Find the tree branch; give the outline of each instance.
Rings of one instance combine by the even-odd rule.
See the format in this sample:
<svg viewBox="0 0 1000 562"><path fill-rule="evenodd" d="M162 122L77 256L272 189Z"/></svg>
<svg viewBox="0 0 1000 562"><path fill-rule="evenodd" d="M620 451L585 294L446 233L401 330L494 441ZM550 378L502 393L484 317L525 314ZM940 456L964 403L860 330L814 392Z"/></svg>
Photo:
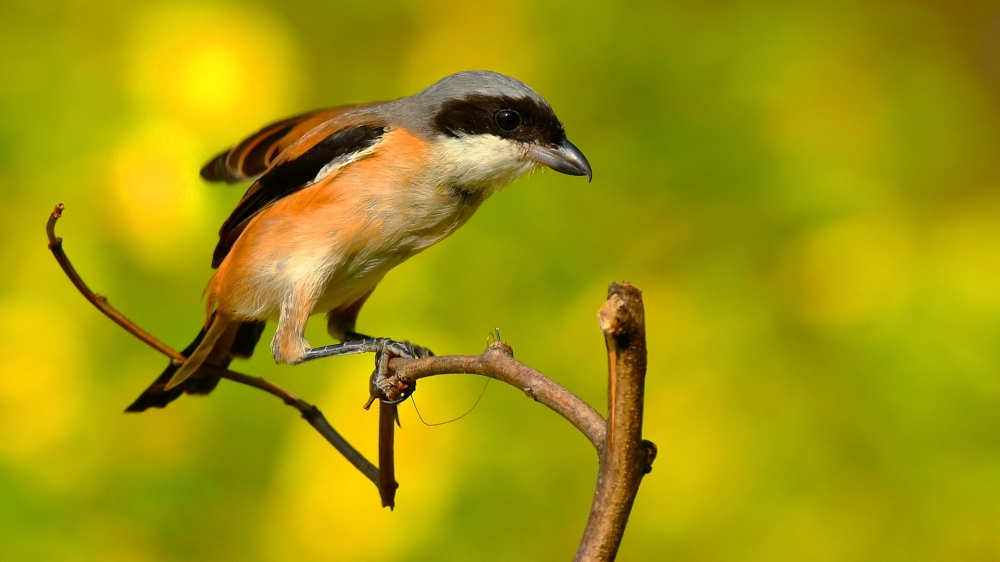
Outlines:
<svg viewBox="0 0 1000 562"><path fill-rule="evenodd" d="M92 304L113 321L142 341L173 360L182 363L185 357L133 323L109 304L105 297L92 291L77 273L69 260L62 247L62 238L55 235L55 223L60 219L65 208L64 203L58 203L46 223L46 231L49 243L48 247L66 275L82 295Z"/></svg>
<svg viewBox="0 0 1000 562"><path fill-rule="evenodd" d="M641 437L646 364L645 327L641 292L629 283L610 285L608 298L599 314L600 326L605 335L609 365L609 418L607 423L591 406L563 387L535 370L513 359L512 349L502 341L492 344L480 356L448 356L419 359L397 358L390 361L390 384L382 386L393 388L386 398L392 399L415 390L416 381L425 377L457 373L476 374L493 378L523 390L528 396L548 407L569 421L589 439L599 453L598 482L587 527L575 558L579 561L610 561L616 557L642 477L651 471L656 454L656 446Z"/></svg>
<svg viewBox="0 0 1000 562"><path fill-rule="evenodd" d="M425 377L448 374L475 374L492 378L507 383L521 390L529 397L539 402L565 418L586 436L599 452L603 446L606 432L605 420L591 406L571 392L534 369L514 359L511 347L501 341L491 345L479 356L442 356L419 359L395 358L390 361L390 374L399 381L399 391L411 387L418 380ZM389 395L387 399L394 400L397 395Z"/></svg>
<svg viewBox="0 0 1000 562"><path fill-rule="evenodd" d="M613 560L617 554L642 477L651 471L657 448L653 443L642 439L642 423L646 366L646 353L644 311L640 290L626 283L610 285L608 299L599 313L600 326L605 335L609 364L609 431L605 447L601 451L597 488L585 533L574 560Z"/></svg>
<svg viewBox="0 0 1000 562"><path fill-rule="evenodd" d="M298 410L307 421L379 489L383 506L393 507L396 488L393 454L396 400L413 392L419 379L444 374L478 374L510 384L563 417L584 434L599 453L599 468L596 491L586 529L575 559L579 561L610 561L616 557L642 477L650 472L656 455L656 445L641 438L646 363L645 328L641 292L629 283L610 285L608 298L599 314L601 328L605 335L609 366L609 418L607 423L597 411L570 391L528 366L515 360L510 345L497 341L478 356L442 356L417 359L378 357L387 364L385 379L369 382L373 398L380 398L379 460L381 471L369 462L331 427L319 409L265 379L218 368L206 367L208 373L267 392ZM71 265L53 228L64 208L60 202L50 217L47 226L50 249L65 273L87 300L127 331L176 362L183 362L186 358L142 329L112 307L105 298L90 290Z"/></svg>

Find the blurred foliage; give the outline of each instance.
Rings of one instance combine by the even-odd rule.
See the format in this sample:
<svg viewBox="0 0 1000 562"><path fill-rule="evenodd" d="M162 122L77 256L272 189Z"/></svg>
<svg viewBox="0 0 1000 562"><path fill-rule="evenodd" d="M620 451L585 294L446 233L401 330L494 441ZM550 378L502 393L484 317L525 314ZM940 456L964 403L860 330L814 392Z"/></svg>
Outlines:
<svg viewBox="0 0 1000 562"><path fill-rule="evenodd" d="M650 351L645 434L661 448L655 469L642 486L621 554L621 560L994 560L1000 557L1000 7L991 1L799 2L462 2L447 0L381 3L259 0L248 4L5 0L0 5L0 558L5 561L310 560L558 560L571 554L584 526L597 470L593 449L565 422L506 386L491 385L477 410L456 424L425 428L406 404L398 440L400 490L396 512L379 509L376 490L287 408L264 394L225 383L208 399L182 399L165 410L125 416L120 412L164 366L166 361L98 314L71 288L44 247L43 220L58 200L68 203L60 234L82 275L124 312L172 345L185 346L197 329L216 229L243 191L201 183L196 170L206 159L269 120L314 107L408 95L454 70L488 68L520 77L549 99L596 170L594 184L548 172L524 179L495 197L459 233L392 272L361 314L361 330L412 339L443 353L478 353L495 325L523 359L604 409L606 360L595 316L610 280L629 279L645 291ZM241 370L266 376L319 404L336 428L374 459L377 415L361 410L371 358L338 359L294 368L274 366L264 346ZM422 383L417 399L428 422L452 418L476 400L482 379L448 377ZM313 344L329 341L319 321L308 332Z"/></svg>

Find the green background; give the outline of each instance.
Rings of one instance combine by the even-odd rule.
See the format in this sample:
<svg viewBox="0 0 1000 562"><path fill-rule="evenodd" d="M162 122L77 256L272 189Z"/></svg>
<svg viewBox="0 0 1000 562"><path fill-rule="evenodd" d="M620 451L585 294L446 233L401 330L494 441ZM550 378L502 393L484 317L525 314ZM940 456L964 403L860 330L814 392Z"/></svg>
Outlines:
<svg viewBox="0 0 1000 562"><path fill-rule="evenodd" d="M457 423L426 428L405 403L397 439L399 491L395 513L379 508L377 491L288 408L262 393L224 382L210 398L183 398L165 410L125 416L121 411L162 370L166 360L102 317L75 292L46 250L43 224L55 202L68 204L60 229L72 260L90 284L136 321L178 349L189 343L204 317L200 300L218 227L243 190L206 184L196 174L205 160L267 121L311 108L407 95L454 71L484 67L522 78L550 101L595 169L594 183L546 171L520 180L487 203L462 231L390 273L360 316L361 331L412 339L443 353L479 353L495 325L523 359L604 410L607 364L596 316L609 281L627 279L644 290L650 349L645 432L661 453L640 491L621 552L621 560L998 560L1000 553L1000 8L996 2L528 2L253 2L248 4L6 0L0 3L0 559L6 561L307 560L568 560L584 527L596 473L596 457L589 443L564 421L505 385L491 384L477 410ZM272 379L322 407L334 426L374 459L377 413L362 411L371 357L329 360L299 367L276 367L264 347L239 370ZM445 377L422 382L417 401L427 421L443 421L468 409L483 386L479 377ZM307 334L316 345L330 341L318 321Z"/></svg>

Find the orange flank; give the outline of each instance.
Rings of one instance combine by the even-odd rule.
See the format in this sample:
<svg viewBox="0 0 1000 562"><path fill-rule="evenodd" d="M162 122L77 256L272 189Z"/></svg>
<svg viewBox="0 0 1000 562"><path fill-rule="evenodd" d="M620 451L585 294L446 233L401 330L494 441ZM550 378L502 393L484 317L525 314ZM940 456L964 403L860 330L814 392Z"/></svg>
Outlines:
<svg viewBox="0 0 1000 562"><path fill-rule="evenodd" d="M281 318L273 351L282 359L293 361L303 354L307 346L301 335L308 317L314 313L345 309L368 295L389 269L414 253L399 241L413 236L405 226L415 223L407 218L407 201L427 197L429 193L414 193L427 187L413 184L411 175L424 167L425 143L406 131L396 129L388 132L369 154L325 176L318 182L276 202L253 218L235 243L206 288L208 315L215 313L239 320Z"/></svg>

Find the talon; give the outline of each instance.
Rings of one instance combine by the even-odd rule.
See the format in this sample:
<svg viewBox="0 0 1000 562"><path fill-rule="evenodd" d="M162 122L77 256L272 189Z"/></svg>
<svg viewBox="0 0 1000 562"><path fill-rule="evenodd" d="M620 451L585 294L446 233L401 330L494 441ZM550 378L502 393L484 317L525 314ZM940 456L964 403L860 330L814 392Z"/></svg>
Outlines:
<svg viewBox="0 0 1000 562"><path fill-rule="evenodd" d="M420 359L434 356L433 352L428 348L411 344L410 351L414 358L420 358Z"/></svg>
<svg viewBox="0 0 1000 562"><path fill-rule="evenodd" d="M407 354L411 358L425 358L434 356L434 353L428 348L414 344L408 341L400 342L405 345Z"/></svg>
<svg viewBox="0 0 1000 562"><path fill-rule="evenodd" d="M382 351L387 351L397 357L403 357L412 358L412 350L411 352L412 345L405 341L401 342L400 341L388 340L384 346Z"/></svg>
<svg viewBox="0 0 1000 562"><path fill-rule="evenodd" d="M393 357L408 358L420 358L433 357L434 353L430 349L416 345L408 341L398 341L385 338L371 338L364 337L319 348L306 349L298 362L303 362L324 357L362 353L375 353L375 369L370 379L370 390L371 400L366 405L366 409L376 397L388 403L396 404L405 400L415 391L415 384L404 382L389 376L389 362Z"/></svg>
<svg viewBox="0 0 1000 562"><path fill-rule="evenodd" d="M423 357L429 350L406 341L385 340L381 341L376 351L375 368L370 379L370 392L373 397L377 397L383 402L389 404L398 404L410 397L415 389L415 384L402 381L389 375L389 360L394 357L417 358Z"/></svg>

